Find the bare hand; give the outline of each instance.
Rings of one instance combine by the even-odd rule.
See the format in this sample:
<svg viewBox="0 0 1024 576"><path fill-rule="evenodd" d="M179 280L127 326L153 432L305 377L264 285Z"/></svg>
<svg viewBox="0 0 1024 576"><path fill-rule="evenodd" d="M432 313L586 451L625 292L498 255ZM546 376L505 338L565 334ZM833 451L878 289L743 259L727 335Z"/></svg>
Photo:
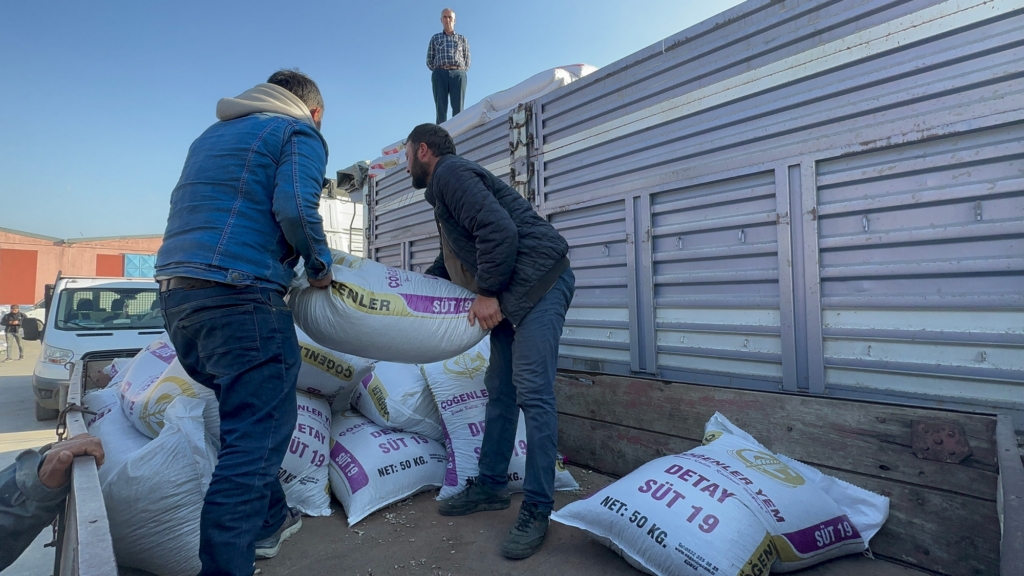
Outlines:
<svg viewBox="0 0 1024 576"><path fill-rule="evenodd" d="M316 280L309 278L308 282L312 287L320 289L325 289L329 287L333 279L333 275L330 271L327 276L321 279Z"/></svg>
<svg viewBox="0 0 1024 576"><path fill-rule="evenodd" d="M477 296L470 309L468 315L468 321L471 326L475 326L475 321L479 319L481 328L485 330L491 330L501 322L503 318L497 298L481 296Z"/></svg>
<svg viewBox="0 0 1024 576"><path fill-rule="evenodd" d="M88 434L82 434L73 438L54 444L47 453L44 461L39 470L39 478L42 484L52 490L60 488L67 484L70 478L70 473L73 461L75 456L92 455L96 460L97 467L104 463L104 453L101 441L97 438Z"/></svg>

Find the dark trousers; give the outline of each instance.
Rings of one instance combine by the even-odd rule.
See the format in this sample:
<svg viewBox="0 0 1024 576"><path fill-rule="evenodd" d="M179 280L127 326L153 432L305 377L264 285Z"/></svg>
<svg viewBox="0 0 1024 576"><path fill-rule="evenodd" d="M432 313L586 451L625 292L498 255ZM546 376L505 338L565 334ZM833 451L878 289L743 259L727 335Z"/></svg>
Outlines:
<svg viewBox="0 0 1024 576"><path fill-rule="evenodd" d="M192 378L214 391L220 403L221 445L218 461L204 503L200 525L200 552L202 575L252 576L255 557L255 542L273 535L286 519L287 503L277 476L296 423L296 383L301 360L291 312L279 293L268 289L252 287L235 288L227 285L196 289L173 289L160 294L167 331L182 365Z"/></svg>
<svg viewBox="0 0 1024 576"><path fill-rule="evenodd" d="M539 509L550 511L554 504L554 485L558 438L556 402L554 390L559 344L566 313L573 298L575 278L571 269L565 271L548 293L536 304L516 328L506 319L491 331L491 358L484 378L489 397L486 412L486 422L479 463L479 482L496 489L504 489L508 482L508 468L514 445L520 410L524 413L527 437L526 474L524 485L524 501L534 503Z"/></svg>
<svg viewBox="0 0 1024 576"><path fill-rule="evenodd" d="M463 111L467 79L467 73L463 70L446 70L437 68L432 71L432 82L433 94L436 107L436 124L440 124L446 121L448 104L450 99L453 117Z"/></svg>

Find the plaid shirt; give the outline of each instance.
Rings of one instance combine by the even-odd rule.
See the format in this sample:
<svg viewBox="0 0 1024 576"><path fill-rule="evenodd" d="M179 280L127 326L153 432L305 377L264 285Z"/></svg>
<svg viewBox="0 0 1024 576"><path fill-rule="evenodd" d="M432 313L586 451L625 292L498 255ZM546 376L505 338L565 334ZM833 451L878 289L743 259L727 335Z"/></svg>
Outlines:
<svg viewBox="0 0 1024 576"><path fill-rule="evenodd" d="M470 65L470 51L467 39L458 33L454 33L450 36L442 32L434 35L429 42L426 63L430 70L437 68L454 67L468 71Z"/></svg>

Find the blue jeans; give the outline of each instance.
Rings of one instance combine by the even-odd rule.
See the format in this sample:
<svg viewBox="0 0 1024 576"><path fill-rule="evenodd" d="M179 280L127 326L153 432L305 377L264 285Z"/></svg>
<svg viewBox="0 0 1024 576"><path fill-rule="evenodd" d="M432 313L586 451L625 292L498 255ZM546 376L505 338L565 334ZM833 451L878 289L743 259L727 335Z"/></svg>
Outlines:
<svg viewBox="0 0 1024 576"><path fill-rule="evenodd" d="M534 504L541 510L551 511L554 504L554 485L558 438L556 402L554 388L558 356L558 348L566 313L573 298L575 277L568 268L548 291L515 328L506 318L491 331L491 358L484 378L489 397L486 412L486 422L479 463L479 483L495 489L506 489L508 482L508 469L514 446L520 410L524 413L527 437L526 472L524 484L524 501Z"/></svg>
<svg viewBox="0 0 1024 576"><path fill-rule="evenodd" d="M436 124L440 124L446 121L448 104L450 99L453 117L460 113L464 107L465 94L467 82L467 73L463 70L446 70L437 68L432 71L432 86L436 109Z"/></svg>
<svg viewBox="0 0 1024 576"><path fill-rule="evenodd" d="M206 288L169 290L160 294L167 331L183 367L193 379L213 390L220 404L221 444L218 461L203 505L200 527L200 556L203 575L252 576L256 541L272 536L284 522L288 508L277 476L296 423L296 385L301 359L291 312L279 293L267 288L220 285Z"/></svg>

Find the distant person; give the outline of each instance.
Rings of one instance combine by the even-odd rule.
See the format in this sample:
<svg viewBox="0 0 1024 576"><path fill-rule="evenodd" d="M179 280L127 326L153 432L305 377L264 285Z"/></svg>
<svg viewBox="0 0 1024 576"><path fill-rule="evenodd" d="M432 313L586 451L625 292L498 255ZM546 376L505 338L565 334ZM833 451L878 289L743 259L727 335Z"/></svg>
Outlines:
<svg viewBox="0 0 1024 576"><path fill-rule="evenodd" d="M35 450L26 450L17 456L15 463L0 471L0 571L14 563L47 525L51 524L63 507L68 493L71 469L75 456L90 455L94 457L97 465L103 465L104 455L101 440L88 434L82 435Z"/></svg>
<svg viewBox="0 0 1024 576"><path fill-rule="evenodd" d="M441 14L443 32L435 34L429 41L426 64L432 72L432 82L433 94L436 107L436 125L446 121L448 104L450 99L453 118L463 110L467 83L467 72L470 66L470 49L467 39L454 31L456 18L454 11L446 7Z"/></svg>
<svg viewBox="0 0 1024 576"><path fill-rule="evenodd" d="M567 241L520 193L476 163L456 155L456 148L450 134L438 125L426 124L415 127L406 141L407 167L414 189L425 189L424 199L432 206L440 237L441 250L426 274L449 280L477 294L467 314L468 323L490 331L490 361L484 380L488 395L483 438L479 456L479 475L464 491L441 503L439 513L454 516L508 508L511 502L508 492L508 470L521 409L524 418L528 446L522 504L517 520L502 545L503 555L514 560L529 557L541 547L546 535L553 506L558 419L554 389L560 336L575 289L575 278L569 264Z"/></svg>
<svg viewBox="0 0 1024 576"><path fill-rule="evenodd" d="M221 449L201 514L199 554L203 575L252 576L254 559L275 557L283 541L301 528L301 512L289 508L277 475L288 448L297 419L296 386L301 360L292 313L283 299L301 255L309 285L319 289L330 286L332 259L318 210L327 161L327 146L320 130L325 105L316 82L298 71L282 70L239 96L218 101L216 122L193 142L171 199L168 221L154 274L160 285L160 306L168 335L187 374L213 390L219 402Z"/></svg>
<svg viewBox="0 0 1024 576"><path fill-rule="evenodd" d="M27 318L20 310L20 305L12 305L11 311L0 318L0 324L4 329L7 346L5 362L15 360L11 356L13 347L16 345L18 350L18 357L16 360L23 360L23 353L22 338L24 334L24 323Z"/></svg>

